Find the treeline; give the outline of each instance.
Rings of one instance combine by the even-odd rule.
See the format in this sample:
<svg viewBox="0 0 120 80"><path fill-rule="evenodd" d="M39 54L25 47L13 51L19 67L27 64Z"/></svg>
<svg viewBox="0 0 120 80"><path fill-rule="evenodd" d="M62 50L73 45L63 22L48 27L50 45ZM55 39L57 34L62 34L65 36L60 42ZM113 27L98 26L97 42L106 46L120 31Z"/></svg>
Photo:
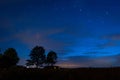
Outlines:
<svg viewBox="0 0 120 80"><path fill-rule="evenodd" d="M13 48L8 48L6 51L0 54L0 68L8 68L12 66L17 66L15 65L19 62L19 58L15 49Z"/></svg>
<svg viewBox="0 0 120 80"><path fill-rule="evenodd" d="M48 66L53 66L57 61L57 56L56 52L52 51L48 52L47 56L46 54L45 56L45 49L41 46L38 46L34 47L31 51L29 57L30 55L30 59L28 59L26 65L29 66L34 65L38 68L39 67L43 67L43 64L46 64Z"/></svg>
<svg viewBox="0 0 120 80"><path fill-rule="evenodd" d="M27 62L26 61L26 66L28 66L29 67L34 65L36 68L43 67L43 64L45 64L45 66L54 66L54 65L57 61L57 56L56 52L52 51L48 52L47 56L45 53L45 51L44 47L40 46L35 46L31 51L29 55L30 58L26 60ZM9 48L2 53L0 53L0 68L8 68L14 66L16 66L20 59L15 49L13 48Z"/></svg>

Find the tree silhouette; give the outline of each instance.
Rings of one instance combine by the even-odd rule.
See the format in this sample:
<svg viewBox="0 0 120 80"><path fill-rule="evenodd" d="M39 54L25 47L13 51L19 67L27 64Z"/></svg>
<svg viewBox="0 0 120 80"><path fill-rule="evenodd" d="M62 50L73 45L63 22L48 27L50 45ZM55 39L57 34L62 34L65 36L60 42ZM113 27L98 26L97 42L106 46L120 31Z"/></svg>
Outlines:
<svg viewBox="0 0 120 80"><path fill-rule="evenodd" d="M25 60L27 61L26 66L29 66L34 65L34 62L31 60Z"/></svg>
<svg viewBox="0 0 120 80"><path fill-rule="evenodd" d="M42 65L45 61L45 49L41 46L37 46L33 48L29 56L30 56L30 60L26 61L29 62L27 64L31 63L32 62L35 66L36 64L37 69L40 65L41 67Z"/></svg>
<svg viewBox="0 0 120 80"><path fill-rule="evenodd" d="M54 51L50 51L47 56L47 58L46 62L48 65L49 66L53 66L57 61L57 55Z"/></svg>
<svg viewBox="0 0 120 80"><path fill-rule="evenodd" d="M9 48L4 52L3 56L1 53L0 58L0 62L2 65L2 67L9 67L14 66L19 62L19 58L15 49L13 48Z"/></svg>
<svg viewBox="0 0 120 80"><path fill-rule="evenodd" d="M2 69L3 65L3 56L0 52L0 66Z"/></svg>

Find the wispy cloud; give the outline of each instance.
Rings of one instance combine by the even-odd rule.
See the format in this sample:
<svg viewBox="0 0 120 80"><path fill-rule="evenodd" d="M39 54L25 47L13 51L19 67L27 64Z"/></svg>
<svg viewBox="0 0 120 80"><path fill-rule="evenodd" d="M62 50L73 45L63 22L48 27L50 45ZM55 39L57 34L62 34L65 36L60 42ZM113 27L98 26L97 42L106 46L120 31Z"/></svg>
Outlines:
<svg viewBox="0 0 120 80"><path fill-rule="evenodd" d="M61 35L64 31L64 29L52 29L44 31L40 30L40 32L39 32L35 30L30 30L32 29L21 32L23 33L18 33L14 35L14 39L15 39L23 44L27 45L30 49L37 45L39 45L45 47L45 48L48 52L48 50L53 50L57 52L59 56L60 55L64 55L72 51L71 49L67 49L68 46L72 46L74 44L70 43L71 41L72 40L66 41L69 37L62 35ZM57 37L56 39L56 35L57 33ZM60 35L62 36L59 36Z"/></svg>
<svg viewBox="0 0 120 80"><path fill-rule="evenodd" d="M103 37L103 39L116 40L120 40L120 34L110 34L112 35L107 35Z"/></svg>
<svg viewBox="0 0 120 80"><path fill-rule="evenodd" d="M116 55L114 56L99 57L95 57L83 56L72 56L67 58L67 60L62 61L62 59L59 63L58 61L58 65L62 66L63 67L72 67L70 68L75 67L108 67L119 66L120 65L119 61L120 59L120 55Z"/></svg>
<svg viewBox="0 0 120 80"><path fill-rule="evenodd" d="M117 43L113 41L112 43L112 41L108 42L110 41L107 42L102 44L98 44L97 47L102 48L115 47L119 46L118 45Z"/></svg>

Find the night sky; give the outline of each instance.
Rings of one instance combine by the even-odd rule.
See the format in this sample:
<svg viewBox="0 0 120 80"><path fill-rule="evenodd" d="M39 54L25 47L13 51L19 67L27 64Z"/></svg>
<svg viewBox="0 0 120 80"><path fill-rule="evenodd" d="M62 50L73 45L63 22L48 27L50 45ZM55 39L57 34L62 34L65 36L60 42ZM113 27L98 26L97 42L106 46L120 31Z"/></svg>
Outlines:
<svg viewBox="0 0 120 80"><path fill-rule="evenodd" d="M2 51L6 50L7 48L12 47L16 49L21 60L20 60L19 64L25 65L25 60L29 58L29 56L31 49L37 45L42 46L46 49L46 54L51 50L55 51L58 55L58 61L57 65L64 67L103 67L120 66L120 1L118 0L0 0L0 47Z"/></svg>

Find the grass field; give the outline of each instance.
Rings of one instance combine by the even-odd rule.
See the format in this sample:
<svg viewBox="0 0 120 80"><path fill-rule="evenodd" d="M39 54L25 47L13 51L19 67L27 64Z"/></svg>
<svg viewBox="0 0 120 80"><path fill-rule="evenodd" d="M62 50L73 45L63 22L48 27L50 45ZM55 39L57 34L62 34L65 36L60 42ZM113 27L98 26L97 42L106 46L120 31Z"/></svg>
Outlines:
<svg viewBox="0 0 120 80"><path fill-rule="evenodd" d="M4 69L0 69L0 80L120 80L120 68L85 68L69 69L65 68L55 69L44 69L28 68L21 68L15 67L17 68Z"/></svg>

